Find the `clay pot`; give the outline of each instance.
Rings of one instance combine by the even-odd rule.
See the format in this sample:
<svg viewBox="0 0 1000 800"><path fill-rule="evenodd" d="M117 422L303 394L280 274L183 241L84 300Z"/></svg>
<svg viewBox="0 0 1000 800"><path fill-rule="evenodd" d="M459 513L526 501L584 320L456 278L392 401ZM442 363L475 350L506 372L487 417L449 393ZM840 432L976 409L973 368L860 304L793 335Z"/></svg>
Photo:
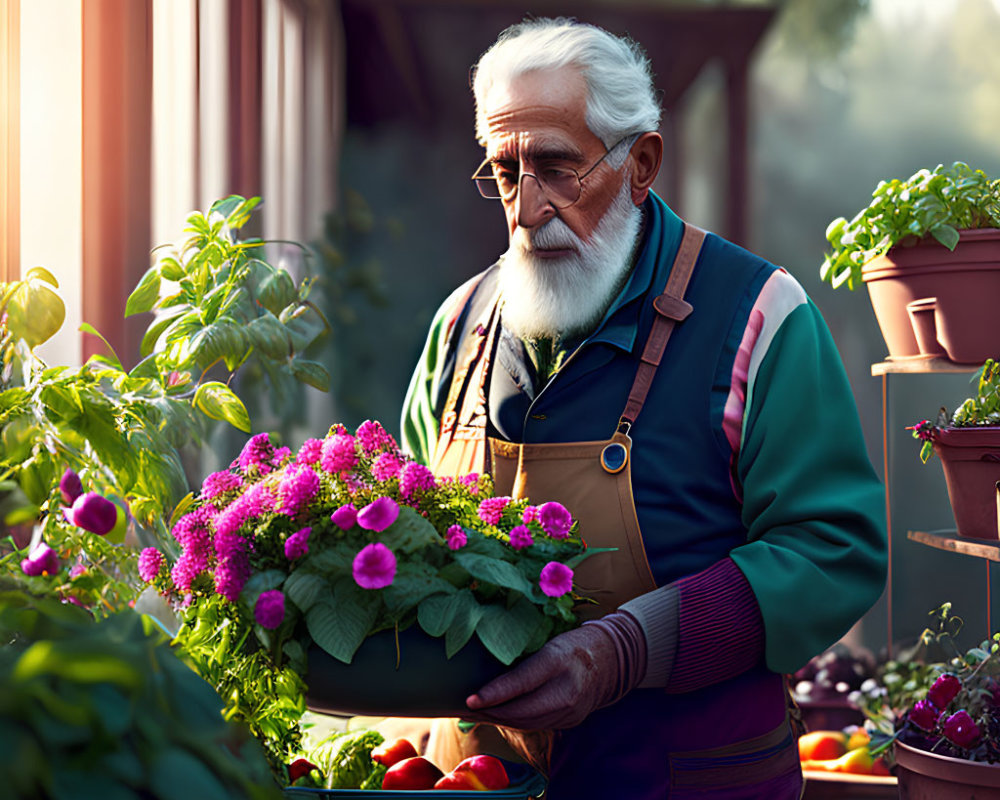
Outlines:
<svg viewBox="0 0 1000 800"><path fill-rule="evenodd" d="M991 800L1000 800L1000 765L990 764L948 757L911 747L897 740L895 747L899 796L903 800Z"/></svg>
<svg viewBox="0 0 1000 800"><path fill-rule="evenodd" d="M967 538L998 540L996 485L1000 478L1000 427L986 426L973 426L965 428L943 428L937 432L933 444L935 453L942 462L949 498L956 521L958 534Z"/></svg>
<svg viewBox="0 0 1000 800"><path fill-rule="evenodd" d="M960 240L954 251L950 251L931 237L925 237L911 245L898 244L885 254L870 261L863 267L862 275L891 358L912 358L922 353L906 306L914 301L936 298L934 314L936 340L952 362L980 364L988 358L1000 354L1000 316L997 312L997 300L1000 296L1000 229L960 230Z"/></svg>

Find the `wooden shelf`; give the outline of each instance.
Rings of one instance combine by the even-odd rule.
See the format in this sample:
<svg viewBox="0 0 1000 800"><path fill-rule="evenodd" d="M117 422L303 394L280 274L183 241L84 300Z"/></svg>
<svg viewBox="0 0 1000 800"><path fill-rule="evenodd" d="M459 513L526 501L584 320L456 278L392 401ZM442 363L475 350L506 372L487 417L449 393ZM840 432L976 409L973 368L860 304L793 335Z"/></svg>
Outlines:
<svg viewBox="0 0 1000 800"><path fill-rule="evenodd" d="M1000 540L994 540L976 539L958 536L955 530L939 530L930 532L916 531L907 531L907 537L911 540L939 549L977 557L1000 563Z"/></svg>
<svg viewBox="0 0 1000 800"><path fill-rule="evenodd" d="M802 770L806 785L802 800L895 800L898 796L897 778L892 776L881 776L835 773L812 770Z"/></svg>
<svg viewBox="0 0 1000 800"><path fill-rule="evenodd" d="M876 376L891 373L966 373L973 372L980 368L981 364L967 364L957 363L941 357L914 356L912 357L897 358L889 357L883 361L871 365L871 375Z"/></svg>

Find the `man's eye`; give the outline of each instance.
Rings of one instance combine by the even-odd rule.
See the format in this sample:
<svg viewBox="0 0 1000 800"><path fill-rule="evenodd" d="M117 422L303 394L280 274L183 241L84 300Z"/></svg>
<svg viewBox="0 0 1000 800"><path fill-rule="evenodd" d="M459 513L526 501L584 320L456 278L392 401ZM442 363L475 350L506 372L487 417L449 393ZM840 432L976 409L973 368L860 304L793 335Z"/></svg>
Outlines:
<svg viewBox="0 0 1000 800"><path fill-rule="evenodd" d="M572 169L556 166L549 166L538 169L539 178L546 182L558 182L575 179L576 174Z"/></svg>
<svg viewBox="0 0 1000 800"><path fill-rule="evenodd" d="M495 166L494 169L494 175L498 184L502 188L508 188L517 185L518 179L518 175L516 171Z"/></svg>

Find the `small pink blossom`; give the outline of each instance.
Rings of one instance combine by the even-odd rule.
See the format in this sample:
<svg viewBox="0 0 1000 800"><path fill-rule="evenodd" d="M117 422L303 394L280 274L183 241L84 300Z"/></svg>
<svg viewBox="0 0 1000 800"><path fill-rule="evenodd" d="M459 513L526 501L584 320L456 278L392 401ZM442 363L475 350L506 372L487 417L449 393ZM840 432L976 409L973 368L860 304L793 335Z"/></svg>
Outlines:
<svg viewBox="0 0 1000 800"><path fill-rule="evenodd" d="M572 525L572 517L566 508L558 502L552 501L540 506L538 510L539 521L546 534L554 538L561 539L566 538Z"/></svg>
<svg viewBox="0 0 1000 800"><path fill-rule="evenodd" d="M320 461L322 451L323 441L315 438L308 438L301 446L296 457L296 463L312 465Z"/></svg>
<svg viewBox="0 0 1000 800"><path fill-rule="evenodd" d="M85 565L81 563L77 563L70 569L69 574L70 579L75 579L84 575L87 573L87 569Z"/></svg>
<svg viewBox="0 0 1000 800"><path fill-rule="evenodd" d="M240 488L243 484L243 480L241 476L228 470L221 470L210 474L204 479L201 489L201 494L204 499L211 501L220 495L234 490Z"/></svg>
<svg viewBox="0 0 1000 800"><path fill-rule="evenodd" d="M423 465L415 462L408 462L403 467L399 477L400 494L405 499L411 498L416 492L429 490L435 488L435 478L430 469Z"/></svg>
<svg viewBox="0 0 1000 800"><path fill-rule="evenodd" d="M238 466L244 473L264 475L272 471L271 460L274 454L274 447L270 440L269 436L265 431L251 437L242 450L238 458Z"/></svg>
<svg viewBox="0 0 1000 800"><path fill-rule="evenodd" d="M366 420L357 428L355 436L363 451L367 455L371 455L380 450L387 448L393 450L397 449L396 443L392 436L386 432L380 423L376 421Z"/></svg>
<svg viewBox="0 0 1000 800"><path fill-rule="evenodd" d="M360 510L357 516L357 524L364 529L379 532L383 531L391 525L397 519L399 512L399 505L389 497L382 496Z"/></svg>
<svg viewBox="0 0 1000 800"><path fill-rule="evenodd" d="M935 682L928 691L927 697L939 710L945 710L961 689L961 681L957 676L948 673L944 673L937 678Z"/></svg>
<svg viewBox="0 0 1000 800"><path fill-rule="evenodd" d="M306 527L288 536L284 544L284 549L286 557L290 560L294 560L304 556L309 552L308 541L311 531L311 527Z"/></svg>
<svg viewBox="0 0 1000 800"><path fill-rule="evenodd" d="M980 730L966 710L959 710L946 719L943 726L943 733L952 743L962 748L968 749L977 743L980 737Z"/></svg>
<svg viewBox="0 0 1000 800"><path fill-rule="evenodd" d="M275 629L283 622L285 614L285 604L284 595L278 590L269 590L261 593L256 601L254 609L254 616L257 623L267 629Z"/></svg>
<svg viewBox="0 0 1000 800"><path fill-rule="evenodd" d="M355 450L354 437L345 433L337 433L324 441L322 449L320 463L323 470L330 473L340 473L352 470L357 462L357 454Z"/></svg>
<svg viewBox="0 0 1000 800"><path fill-rule="evenodd" d="M453 524L448 529L446 533L446 543L450 550L457 550L463 547L467 544L467 535L464 529L459 524Z"/></svg>
<svg viewBox="0 0 1000 800"><path fill-rule="evenodd" d="M75 501L83 492L82 482L77 473L67 467L60 481L59 487L62 498L65 504L71 506Z"/></svg>
<svg viewBox="0 0 1000 800"><path fill-rule="evenodd" d="M560 597L571 591L572 587L573 571L564 564L552 561L546 564L542 569L539 580L539 585L545 595L552 597Z"/></svg>
<svg viewBox="0 0 1000 800"><path fill-rule="evenodd" d="M22 560L20 565L24 574L32 577L44 575L54 575L58 573L60 565L56 552L44 542L39 542L29 553L28 557Z"/></svg>
<svg viewBox="0 0 1000 800"><path fill-rule="evenodd" d="M403 462L394 453L388 452L384 452L379 455L372 464L371 471L374 478L378 481L387 481L398 477L401 469L403 468Z"/></svg>
<svg viewBox="0 0 1000 800"><path fill-rule="evenodd" d="M152 583L159 573L163 562L163 556L155 547L146 547L141 552L138 561L138 572L141 579L147 583Z"/></svg>
<svg viewBox="0 0 1000 800"><path fill-rule="evenodd" d="M73 504L69 514L70 520L74 525L101 536L105 535L113 529L117 521L117 506L109 500L94 492L87 492L77 497Z"/></svg>
<svg viewBox="0 0 1000 800"><path fill-rule="evenodd" d="M477 495L479 491L479 473L470 473L459 478L462 485L466 487L472 495Z"/></svg>
<svg viewBox="0 0 1000 800"><path fill-rule="evenodd" d="M935 729L940 713L933 703L926 699L922 699L916 703L909 713L908 718L911 723L925 731L930 732Z"/></svg>
<svg viewBox="0 0 1000 800"><path fill-rule="evenodd" d="M533 538L529 529L526 525L518 525L511 530L509 537L511 547L516 550L520 550L530 546L533 542Z"/></svg>
<svg viewBox="0 0 1000 800"><path fill-rule="evenodd" d="M352 571L354 579L359 586L366 589L379 589L391 585L394 579L397 564L395 556L390 549L380 542L376 542L365 546L353 560Z"/></svg>
<svg viewBox="0 0 1000 800"><path fill-rule="evenodd" d="M336 525L344 530L348 530L356 524L358 515L358 511L353 504L347 504L340 507L331 515L331 519Z"/></svg>
<svg viewBox="0 0 1000 800"><path fill-rule="evenodd" d="M278 486L279 512L294 517L313 500L320 488L320 478L309 465L298 465L289 468L285 473Z"/></svg>
<svg viewBox="0 0 1000 800"><path fill-rule="evenodd" d="M483 499L480 503L478 509L478 517L488 524L496 525L500 522L504 510L511 500L511 497L494 497Z"/></svg>
<svg viewBox="0 0 1000 800"><path fill-rule="evenodd" d="M527 505L522 513L522 522L527 525L538 520L538 507L533 505Z"/></svg>

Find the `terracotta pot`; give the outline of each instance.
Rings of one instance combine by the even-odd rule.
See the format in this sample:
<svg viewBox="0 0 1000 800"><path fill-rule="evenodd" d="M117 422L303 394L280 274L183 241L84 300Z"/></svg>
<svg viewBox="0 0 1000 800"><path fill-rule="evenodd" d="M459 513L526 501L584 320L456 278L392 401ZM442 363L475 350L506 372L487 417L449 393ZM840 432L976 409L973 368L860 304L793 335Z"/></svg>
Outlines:
<svg viewBox="0 0 1000 800"><path fill-rule="evenodd" d="M947 353L937 339L936 314L937 297L931 297L913 301L907 304L906 308L917 343L921 355L932 357L947 357Z"/></svg>
<svg viewBox="0 0 1000 800"><path fill-rule="evenodd" d="M970 538L998 540L996 485L1000 478L1000 427L986 426L973 426L966 428L945 428L938 431L933 442L935 452L942 462L947 488L959 535Z"/></svg>
<svg viewBox="0 0 1000 800"><path fill-rule="evenodd" d="M996 765L953 758L917 749L897 741L895 747L899 793L900 800L1000 800L1000 765Z"/></svg>
<svg viewBox="0 0 1000 800"><path fill-rule="evenodd" d="M874 259L863 267L862 275L891 358L907 358L920 355L921 351L906 306L913 301L934 297L936 301L935 310L936 338L952 362L978 364L1000 353L1000 316L997 312L997 300L1000 296L1000 229L960 230L960 240L954 251L950 251L931 237L926 237L911 245L897 245L884 255Z"/></svg>

